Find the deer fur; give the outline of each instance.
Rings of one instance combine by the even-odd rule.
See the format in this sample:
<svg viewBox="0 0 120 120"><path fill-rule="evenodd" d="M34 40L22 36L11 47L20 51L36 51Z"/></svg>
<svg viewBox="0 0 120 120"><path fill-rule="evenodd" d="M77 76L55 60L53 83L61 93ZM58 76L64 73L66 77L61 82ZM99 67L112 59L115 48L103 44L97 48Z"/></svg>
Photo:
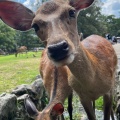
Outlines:
<svg viewBox="0 0 120 120"><path fill-rule="evenodd" d="M67 67L62 67L56 68L54 65L49 59L46 53L46 50L44 50L41 57L40 68L40 73L43 80L43 83L48 94L50 99L49 105L47 105L47 106L42 112L41 111L37 120L45 120L43 119L49 120L51 116L50 117L51 110L53 107L54 106L60 103L63 104L66 98L68 97L68 101L72 99L71 96L72 98L72 90L70 86L68 84L68 80ZM72 120L72 106L71 102L73 102L71 101L69 102L68 103L68 111L70 116L70 120Z"/></svg>
<svg viewBox="0 0 120 120"><path fill-rule="evenodd" d="M15 55L16 58L19 52L19 54L25 52L27 55L27 47L26 46L22 46L18 48L17 49Z"/></svg>
<svg viewBox="0 0 120 120"><path fill-rule="evenodd" d="M44 50L41 57L40 67L40 71L42 79L43 79L43 83L48 94L50 99L49 104L40 112L38 112L36 108L33 104L31 100L28 97L25 101L25 104L27 111L31 116L36 120L64 120L64 118L62 114L64 110L64 108L62 104L64 104L65 99L68 97L68 111L70 116L70 120L72 120L72 90L70 86L68 84L67 67L64 67L56 68L52 62L49 59L46 53L46 50ZM37 114L37 116L33 115L34 114L31 115L31 111L35 111L35 114ZM32 110L29 110L30 106Z"/></svg>
<svg viewBox="0 0 120 120"><path fill-rule="evenodd" d="M46 53L54 65L57 66L57 69L60 69L60 67L67 67L68 72L66 72L68 79L69 84L76 92L80 98L80 100L87 114L89 120L96 120L94 110L92 105L92 101L96 100L101 96L103 96L104 106L104 120L110 120L110 115L112 111L112 91L114 86L115 78L115 73L117 62L117 57L115 52L111 44L104 38L100 36L96 35L92 35L88 37L81 42L78 34L77 27L77 18L79 11L80 11L90 6L95 0L51 0L51 1L43 3L39 8L35 14L22 5L17 3L12 3L8 1L4 1L0 3L0 16L3 21L10 26L18 30L24 31L30 29L30 24L34 28L36 33L41 40L46 44ZM5 7L5 3L7 3L7 7ZM10 19L14 16L14 20ZM11 12L13 14L8 14Z"/></svg>

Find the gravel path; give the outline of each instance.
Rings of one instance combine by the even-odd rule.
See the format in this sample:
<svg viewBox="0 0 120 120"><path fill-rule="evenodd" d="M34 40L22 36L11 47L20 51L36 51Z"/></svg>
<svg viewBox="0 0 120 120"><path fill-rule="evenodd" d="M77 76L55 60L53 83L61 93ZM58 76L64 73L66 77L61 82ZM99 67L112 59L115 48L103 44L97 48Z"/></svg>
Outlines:
<svg viewBox="0 0 120 120"><path fill-rule="evenodd" d="M120 43L116 44L113 45L113 46L118 56L119 54L120 56Z"/></svg>

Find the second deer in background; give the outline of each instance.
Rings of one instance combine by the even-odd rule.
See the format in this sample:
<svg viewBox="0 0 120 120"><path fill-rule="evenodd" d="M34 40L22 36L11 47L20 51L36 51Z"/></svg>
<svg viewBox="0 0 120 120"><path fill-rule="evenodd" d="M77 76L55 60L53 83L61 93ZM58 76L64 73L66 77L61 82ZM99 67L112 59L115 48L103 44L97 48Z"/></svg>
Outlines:
<svg viewBox="0 0 120 120"><path fill-rule="evenodd" d="M16 49L15 57L19 56L17 55L21 53L22 55L24 51L27 56L27 47L26 46L22 46Z"/></svg>

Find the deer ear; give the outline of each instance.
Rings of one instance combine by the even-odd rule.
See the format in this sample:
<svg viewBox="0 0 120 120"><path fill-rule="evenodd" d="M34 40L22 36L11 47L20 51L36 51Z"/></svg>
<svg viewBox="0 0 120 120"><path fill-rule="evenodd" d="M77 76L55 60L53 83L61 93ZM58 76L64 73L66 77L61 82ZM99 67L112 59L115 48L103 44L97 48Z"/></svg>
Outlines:
<svg viewBox="0 0 120 120"><path fill-rule="evenodd" d="M38 116L38 112L39 113L34 104L30 99L30 98L27 97L24 102L24 103L26 110L30 117L34 118Z"/></svg>
<svg viewBox="0 0 120 120"><path fill-rule="evenodd" d="M75 9L79 11L80 10L84 9L90 6L94 1L95 0L70 0L70 5L75 8Z"/></svg>
<svg viewBox="0 0 120 120"><path fill-rule="evenodd" d="M7 1L7 0L5 1L0 1L0 17L2 20L4 22L11 27L18 30L25 31L30 29L31 28L31 24L34 17L35 16L33 12L32 11L21 4L16 2L11 1Z"/></svg>
<svg viewBox="0 0 120 120"><path fill-rule="evenodd" d="M62 115L64 111L64 108L62 104L60 103L58 103L54 105L51 111L51 115L54 116Z"/></svg>

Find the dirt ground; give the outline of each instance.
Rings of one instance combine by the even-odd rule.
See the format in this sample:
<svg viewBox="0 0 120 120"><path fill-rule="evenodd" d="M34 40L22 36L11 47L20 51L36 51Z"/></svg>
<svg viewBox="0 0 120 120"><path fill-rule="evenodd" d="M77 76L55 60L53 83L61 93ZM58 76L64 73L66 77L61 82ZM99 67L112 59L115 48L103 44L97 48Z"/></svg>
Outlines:
<svg viewBox="0 0 120 120"><path fill-rule="evenodd" d="M119 54L120 56L120 43L116 44L113 45L113 46L118 56Z"/></svg>
<svg viewBox="0 0 120 120"><path fill-rule="evenodd" d="M118 59L118 68L120 72L120 43L117 44L114 44L113 46L116 52Z"/></svg>

